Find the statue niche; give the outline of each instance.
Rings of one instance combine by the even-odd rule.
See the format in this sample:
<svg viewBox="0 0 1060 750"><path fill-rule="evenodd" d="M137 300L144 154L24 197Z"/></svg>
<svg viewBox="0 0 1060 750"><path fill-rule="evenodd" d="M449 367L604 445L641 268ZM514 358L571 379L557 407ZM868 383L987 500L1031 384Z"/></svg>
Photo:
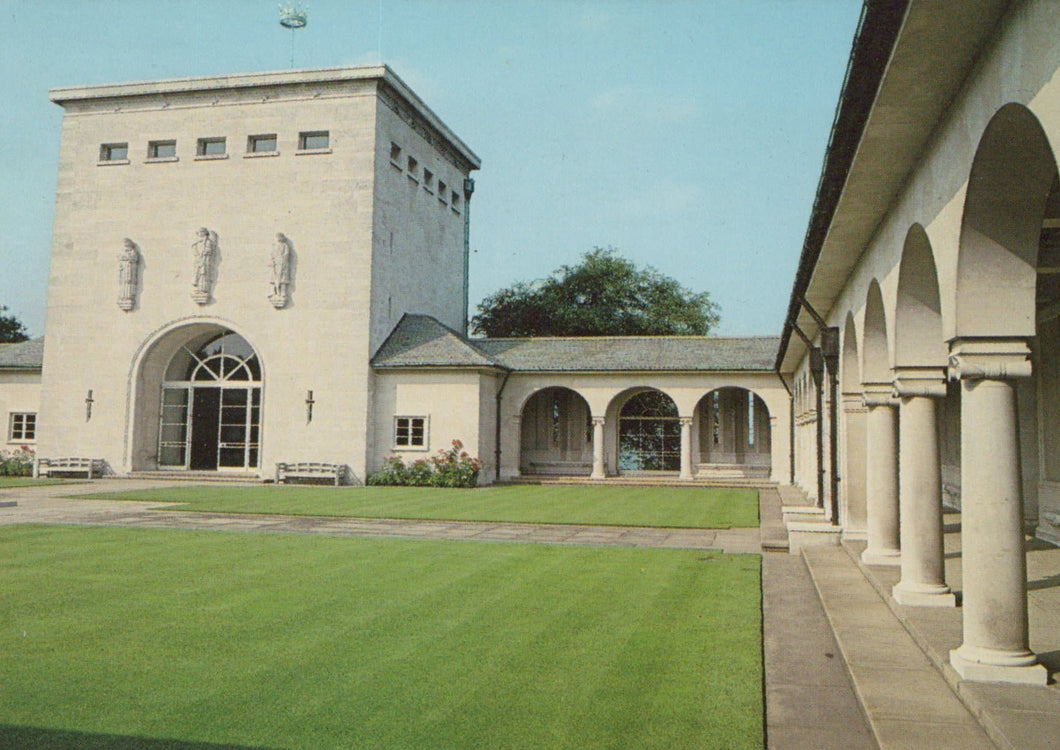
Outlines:
<svg viewBox="0 0 1060 750"><path fill-rule="evenodd" d="M139 277L140 255L138 247L131 239L125 237L122 252L118 255L119 267L119 276L118 283L119 291L117 304L122 311L129 311L136 307Z"/></svg>
<svg viewBox="0 0 1060 750"><path fill-rule="evenodd" d="M289 289L291 285L293 276L293 247L291 241L282 233L276 233L276 241L270 254L270 263L271 275L269 300L276 309L282 309L287 305L289 298Z"/></svg>
<svg viewBox="0 0 1060 750"><path fill-rule="evenodd" d="M197 238L193 245L193 262L194 280L192 288L191 298L199 305L206 305L211 299L211 294L215 277L215 270L218 252L218 234L202 226L197 233Z"/></svg>

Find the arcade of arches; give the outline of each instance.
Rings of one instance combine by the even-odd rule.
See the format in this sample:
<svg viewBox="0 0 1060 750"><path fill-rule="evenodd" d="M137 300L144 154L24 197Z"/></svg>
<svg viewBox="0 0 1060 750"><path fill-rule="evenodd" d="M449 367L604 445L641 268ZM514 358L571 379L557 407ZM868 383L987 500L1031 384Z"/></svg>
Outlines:
<svg viewBox="0 0 1060 750"><path fill-rule="evenodd" d="M627 389L613 395L599 417L594 417L587 400L576 391L560 385L540 389L528 398L521 412L520 472L525 475L564 475L603 476L607 474L673 473L688 479L694 476L769 477L772 469L772 431L769 411L761 397L742 387L729 386L711 390L700 398L690 417L681 417L675 401L662 390L646 387Z"/></svg>

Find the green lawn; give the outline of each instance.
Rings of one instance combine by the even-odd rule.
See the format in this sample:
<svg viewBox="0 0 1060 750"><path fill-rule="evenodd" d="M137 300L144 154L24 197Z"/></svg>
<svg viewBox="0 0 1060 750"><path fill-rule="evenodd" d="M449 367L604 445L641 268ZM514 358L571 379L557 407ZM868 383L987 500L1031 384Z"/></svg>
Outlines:
<svg viewBox="0 0 1060 750"><path fill-rule="evenodd" d="M0 528L0 747L206 749L205 742L256 748L748 748L762 745L759 558L687 551L316 537L129 529L30 526Z"/></svg>
<svg viewBox="0 0 1060 750"><path fill-rule="evenodd" d="M36 486L42 486L60 484L69 482L68 480L56 479L34 479L30 477L17 477L5 476L0 478L0 489ZM78 480L73 480L72 484Z"/></svg>
<svg viewBox="0 0 1060 750"><path fill-rule="evenodd" d="M544 486L507 486L469 490L428 488L366 487L216 486L181 486L163 489L90 495L93 499L106 498L183 503L183 510L222 512L449 520L702 528L752 527L758 526L758 496L755 490L712 488Z"/></svg>

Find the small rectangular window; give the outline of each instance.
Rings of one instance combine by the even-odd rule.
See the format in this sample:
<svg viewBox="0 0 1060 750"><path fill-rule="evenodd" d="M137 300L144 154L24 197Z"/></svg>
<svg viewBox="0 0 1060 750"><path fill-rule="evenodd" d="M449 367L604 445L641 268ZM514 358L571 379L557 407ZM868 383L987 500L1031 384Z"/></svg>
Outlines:
<svg viewBox="0 0 1060 750"><path fill-rule="evenodd" d="M415 179L418 177L418 162L413 156L407 156L407 172L409 176Z"/></svg>
<svg viewBox="0 0 1060 750"><path fill-rule="evenodd" d="M9 440L14 441L35 441L36 413L11 413L9 420Z"/></svg>
<svg viewBox="0 0 1060 750"><path fill-rule="evenodd" d="M445 182L439 180L438 185L437 193L438 199L442 204L446 204L447 190L447 186Z"/></svg>
<svg viewBox="0 0 1060 750"><path fill-rule="evenodd" d="M460 207L460 195L455 191L451 191L451 207L454 212L459 213Z"/></svg>
<svg viewBox="0 0 1060 750"><path fill-rule="evenodd" d="M248 137L247 153L273 153L277 151L277 134L263 134L261 135L252 135Z"/></svg>
<svg viewBox="0 0 1060 750"><path fill-rule="evenodd" d="M400 168L400 163L402 151L402 147L391 141L390 154L390 161Z"/></svg>
<svg viewBox="0 0 1060 750"><path fill-rule="evenodd" d="M430 193L433 192L434 184L434 174L430 170L424 169L423 176L423 185L425 190Z"/></svg>
<svg viewBox="0 0 1060 750"><path fill-rule="evenodd" d="M395 417L394 445L400 448L427 448L426 438L427 422L427 417Z"/></svg>
<svg viewBox="0 0 1060 750"><path fill-rule="evenodd" d="M310 132L303 132L299 134L299 150L321 150L328 149L330 145L329 131L314 131Z"/></svg>
<svg viewBox="0 0 1060 750"><path fill-rule="evenodd" d="M100 162L107 162L128 161L128 143L111 143L101 145L99 159Z"/></svg>
<svg viewBox="0 0 1060 750"><path fill-rule="evenodd" d="M148 159L171 159L176 157L176 140L166 140L164 141L150 141L148 145Z"/></svg>
<svg viewBox="0 0 1060 750"><path fill-rule="evenodd" d="M212 138L199 138L197 144L197 156L222 156L226 154L226 138L222 137L214 137Z"/></svg>

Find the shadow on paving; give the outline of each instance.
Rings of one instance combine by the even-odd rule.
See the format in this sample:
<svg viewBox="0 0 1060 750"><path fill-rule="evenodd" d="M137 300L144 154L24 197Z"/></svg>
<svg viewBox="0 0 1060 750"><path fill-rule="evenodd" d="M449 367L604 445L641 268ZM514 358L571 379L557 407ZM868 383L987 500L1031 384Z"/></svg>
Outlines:
<svg viewBox="0 0 1060 750"><path fill-rule="evenodd" d="M274 748L256 747L240 745L156 739L132 736L88 733L73 731L6 725L0 725L0 748L47 748L47 750L278 750Z"/></svg>

